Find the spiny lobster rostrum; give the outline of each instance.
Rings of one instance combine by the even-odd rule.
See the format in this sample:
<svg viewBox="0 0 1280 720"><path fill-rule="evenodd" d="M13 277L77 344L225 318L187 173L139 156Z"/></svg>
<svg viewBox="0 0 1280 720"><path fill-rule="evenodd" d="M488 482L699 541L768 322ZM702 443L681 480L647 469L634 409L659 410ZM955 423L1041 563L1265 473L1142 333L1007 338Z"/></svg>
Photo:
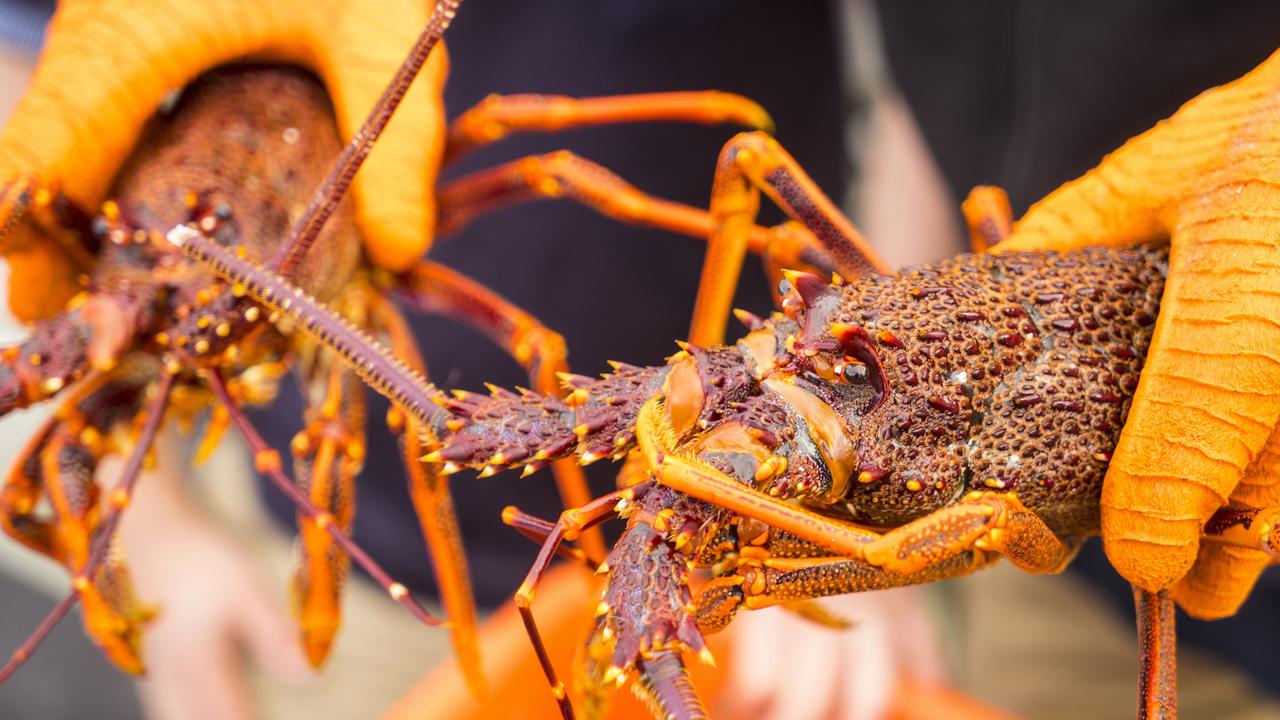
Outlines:
<svg viewBox="0 0 1280 720"><path fill-rule="evenodd" d="M656 119L768 127L768 114L745 98L710 91L581 100L544 96L491 97L446 128L439 96L447 66L439 41L459 2L392 2L371 14L351 0L267 4L230 0L196 3L154 0L144 13L124 2L66 3L58 10L35 81L0 139L0 246L13 271L10 305L15 314L34 323L29 339L5 350L0 365L0 414L60 396L60 410L18 461L0 493L0 523L10 535L71 571L74 590L0 674L1 681L30 653L55 621L80 601L89 633L119 666L141 672L140 629L149 612L134 599L111 537L163 415L189 420L213 405L205 451L234 423L254 449L257 465L299 505L303 554L293 585L303 644L312 663L323 663L339 625L338 604L348 555L365 566L392 596L428 622L423 608L351 543L352 483L363 462L364 415L360 378L373 372L362 360L343 366L373 335L390 343L397 357L385 356L405 385L423 385L421 360L393 295L420 309L457 316L493 338L529 370L533 387L553 395L565 363L564 342L533 318L457 272L421 258L434 236L462 226L477 214L519 200L566 195L609 214L701 237L713 226L708 212L645 196L602 169L566 153L517 161L434 187L440 165L512 132ZM434 443L428 410L394 391L389 426L401 437L411 491L430 549L460 659L473 690L481 688L469 584L445 480L419 459ZM237 247L240 261L273 269L288 286L320 297L361 330L336 354L298 330L312 327L287 298L267 308L183 258L163 236L184 225ZM297 491L239 407L269 401L288 368L297 369L307 397L307 425L291 446L303 491ZM821 254L808 233L751 227L749 245L793 267ZM124 452L131 458L118 488L101 494L93 474L100 458ZM589 500L580 468L571 460L552 467L571 506ZM217 65L242 60L296 63L321 75L327 89L301 70L253 65L196 78ZM381 137L393 150L374 151Z"/></svg>

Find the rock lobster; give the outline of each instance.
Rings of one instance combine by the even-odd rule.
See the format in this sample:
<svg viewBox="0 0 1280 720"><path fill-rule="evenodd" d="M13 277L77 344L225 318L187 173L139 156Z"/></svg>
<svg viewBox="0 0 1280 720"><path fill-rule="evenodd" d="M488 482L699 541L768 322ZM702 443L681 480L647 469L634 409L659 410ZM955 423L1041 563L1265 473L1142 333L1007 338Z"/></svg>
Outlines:
<svg viewBox="0 0 1280 720"><path fill-rule="evenodd" d="M631 458L616 491L565 513L553 524L510 508L503 519L528 535L544 538L541 553L515 598L562 713L573 716L569 695L543 650L531 609L536 583L564 542L613 517L626 517L628 529L596 570L608 575L578 688L591 711L598 710L607 690L638 673L637 689L663 717L703 717L680 656L688 650L708 659L701 635L724 628L739 609L803 603L824 595L918 583L967 574L1003 556L1032 573L1065 568L1084 538L1098 533L1101 484L1151 339L1167 266L1167 251L1148 246L1055 253L974 254L890 276L846 220L778 144L760 133L734 137L722 152L711 207L717 223L710 243L728 265L740 260L762 190L853 272L832 279L789 270L778 288L781 311L767 320L738 312L750 332L734 346L684 344L664 367L617 366L601 380L563 374L564 397L491 389L490 396L456 391L450 398L379 361L377 351L340 330L323 306L245 261L196 227L176 228L169 240L269 307L292 306L318 334L445 439L427 458L448 473L468 466L489 474L514 467L530 473L561 457L584 463ZM1142 655L1141 717L1171 717L1177 714L1172 602L1166 593L1135 591ZM1280 557L1280 508L1228 506L1205 525L1205 538ZM981 188L965 204L978 250L998 244L1011 226L1007 201L996 189ZM709 567L714 577L694 596L689 587L690 571Z"/></svg>
<svg viewBox="0 0 1280 720"><path fill-rule="evenodd" d="M615 516L627 518L624 535L596 570L608 574L579 689L594 712L608 689L637 673L637 689L663 717L700 717L704 714L680 658L685 650L707 657L701 634L722 629L739 609L803 603L823 595L912 584L967 574L1003 556L1030 572L1056 572L1065 567L1084 538L1098 533L1101 482L1139 376L1163 289L1167 251L1147 246L1057 253L974 254L890 276L849 224L776 141L749 132L733 139L722 152L711 208L717 222L711 245L739 258L762 190L853 271L830 282L816 275L789 270L779 288L780 312L767 320L738 312L750 332L733 347L686 344L661 367L618 366L601 380L563 374L564 397L492 389L489 396L458 391L450 398L385 366L336 330L325 310L193 227L176 229L169 240L269 307L304 304L307 326L373 375L367 378L439 431L445 445L425 457L449 473L468 466L489 474L512 467L530 473L559 458L631 460L614 492L566 512L553 524L509 508L503 520L545 543L516 600L564 716L573 715L568 693L543 651L531 609L536 583L563 542ZM1172 603L1167 594L1136 591L1144 668L1140 707L1144 718L1176 714ZM1278 555L1277 508L1228 507L1205 528L1207 538ZM978 250L998 243L1012 224L1002 192L983 188L966 205ZM689 589L690 571L709 567L714 577L694 596Z"/></svg>
<svg viewBox="0 0 1280 720"><path fill-rule="evenodd" d="M706 212L645 196L601 168L566 153L525 159L432 187L438 165L511 132L655 119L768 127L769 117L753 102L723 93L677 93L582 100L543 96L492 97L445 127L438 97L447 64L438 41L459 3L439 1L429 19L414 2L394 3L376 17L340 0L296 9L225 0L201 5L157 1L150 16L107 3L66 3L55 19L37 80L0 140L2 248L15 273L9 302L16 315L35 322L30 339L4 351L0 374L0 413L63 395L58 415L29 446L0 493L0 524L16 539L65 565L75 577L71 593L0 673L6 678L76 601L84 605L88 632L122 668L141 672L140 628L148 613L135 599L110 539L163 415L189 420L214 403L206 451L232 423L246 435L258 464L300 507L304 559L293 582L304 644L313 663L322 662L338 626L338 597L349 554L422 620L432 621L415 601L350 542L351 484L361 465L364 415L356 374L298 328L301 317L287 308L271 312L186 261L162 237L170 228L188 222L241 248L245 258L271 267L395 348L398 372L422 366L391 293L419 307L460 317L493 338L529 370L534 388L553 394L564 363L564 341L533 318L456 272L420 258L435 231L449 232L485 210L523 199L567 195L604 212L692 235L705 235L713 223ZM458 652L474 688L481 688L474 637L474 614L446 482L419 458L431 443L418 411L390 413L388 423L402 439L412 495L432 551ZM290 446L305 494L299 494L238 406L267 400L289 366L296 368L308 393L307 427ZM324 93L297 72L233 70L198 81L175 103L165 95L216 64L244 60L301 63L338 89L331 112ZM813 239L800 231L753 228L751 244L791 266L815 253ZM111 452L130 455L123 481L103 499L92 475L98 459ZM576 462L555 464L570 505L588 499ZM397 139L412 151L406 158L371 152L376 139ZM111 51L111 57L89 67L76 49L87 45ZM356 121L399 64L399 69L363 127ZM396 39L425 26L404 63ZM342 155L330 112L353 141ZM245 20L243 28L219 26L228 16ZM75 77L85 83L85 93L66 92ZM75 105L49 115L57 97ZM218 38L200 54L188 50L212 37ZM337 154L339 162L325 178L325 160ZM429 172L404 172L415 162ZM353 201L341 201L350 183Z"/></svg>

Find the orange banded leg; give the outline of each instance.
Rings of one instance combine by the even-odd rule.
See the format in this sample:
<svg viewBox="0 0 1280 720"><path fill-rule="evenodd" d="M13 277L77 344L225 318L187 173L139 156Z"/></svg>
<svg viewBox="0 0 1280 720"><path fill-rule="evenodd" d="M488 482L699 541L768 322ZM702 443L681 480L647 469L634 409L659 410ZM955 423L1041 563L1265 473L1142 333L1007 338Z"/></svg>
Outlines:
<svg viewBox="0 0 1280 720"><path fill-rule="evenodd" d="M355 479L363 465L365 408L363 386L358 377L325 351L320 351L320 362L309 382L305 429L296 434L291 443L294 471L299 485L318 509L331 515L338 527L349 533L354 519ZM348 572L349 560L327 531L304 513L298 513L300 554L291 585L294 612L297 618L303 647L311 665L319 669L325 661L341 623L341 594Z"/></svg>
<svg viewBox="0 0 1280 720"><path fill-rule="evenodd" d="M563 716L568 720L573 718L573 710L564 685L558 678L538 629L532 613L532 605L537 585L548 568L562 541L577 539L582 532L616 516L619 501L631 502L644 487L633 487L613 492L593 500L583 506L564 510L546 538L533 565L515 595L515 602L546 677Z"/></svg>
<svg viewBox="0 0 1280 720"><path fill-rule="evenodd" d="M522 535L540 545L546 541L554 529L555 524L551 522L524 512L513 506L507 506L502 513L502 519L503 523L514 529ZM599 563L595 562L579 548L569 547L561 543L556 549L557 554L594 572L598 569Z"/></svg>
<svg viewBox="0 0 1280 720"><path fill-rule="evenodd" d="M975 186L962 204L962 212L966 220L970 235L971 249L973 253L983 253L1008 238L1012 231L1013 219L1011 207L1007 193L1001 188L994 186Z"/></svg>
<svg viewBox="0 0 1280 720"><path fill-rule="evenodd" d="M714 228L712 216L704 210L646 194L604 167L568 151L560 151L542 155L530 156L470 174L444 184L438 190L439 215L438 232L442 235L458 231L480 215L510 205L537 199L565 198L582 204L620 222L653 227L701 239L709 238ZM760 255L777 240L775 230L752 224L748 234L748 249ZM826 262L816 240L808 235L809 263ZM787 255L798 256L797 250Z"/></svg>
<svg viewBox="0 0 1280 720"><path fill-rule="evenodd" d="M130 673L142 672L140 655L141 625L151 614L135 598L127 568L119 556L109 553L91 566L92 547L103 524L99 489L94 476L100 459L115 449L112 437L118 425L134 419L142 409L145 390L154 378L149 364L144 369L133 366L111 373L95 373L69 390L54 417L35 437L18 459L0 491L0 527L17 540L56 561L84 580L76 583L76 591L83 608L86 631L112 661ZM128 494L112 493L113 503Z"/></svg>
<svg viewBox="0 0 1280 720"><path fill-rule="evenodd" d="M382 587L389 597L404 607L424 625L437 626L444 624L429 613L402 583L397 582L338 526L330 514L317 508L283 471L279 455L265 440L242 409L235 402L224 378L218 369L202 369L201 374L220 403L225 405L232 422L250 449L256 470L267 477L297 508L329 533L343 550Z"/></svg>
<svg viewBox="0 0 1280 720"><path fill-rule="evenodd" d="M957 504L940 509L868 542L868 530L851 523L837 520L744 486L711 466L673 451L676 436L666 417L661 398L653 398L642 407L636 423L640 448L658 483L801 538L844 558L863 560L892 572L912 573L957 554L970 551L998 552L1030 572L1057 572L1070 560L1078 546L1061 541L1038 517L1024 508L1014 495L974 491Z"/></svg>
<svg viewBox="0 0 1280 720"><path fill-rule="evenodd" d="M449 125L444 164L448 165L470 150L499 140L514 132L553 132L582 127L637 122L669 121L703 124L734 124L766 131L772 131L773 122L765 110L756 103L742 96L714 91L692 91L581 98L551 95L524 94L507 96L491 95L456 118Z"/></svg>
<svg viewBox="0 0 1280 720"><path fill-rule="evenodd" d="M55 186L42 181L34 175L23 174L0 181L0 250L11 269L11 276L17 278L41 278L42 282L39 293L21 283L10 283L9 304L11 312L20 319L27 322L50 317L59 312L70 298L83 289L82 274L92 267L98 247L96 236L91 232L88 214Z"/></svg>
<svg viewBox="0 0 1280 720"><path fill-rule="evenodd" d="M420 460L429 450L426 444L437 445L428 428L393 405L386 415L387 426L398 439L408 482L408 489L431 559L442 604L451 624L451 638L458 661L471 693L478 698L486 694L486 681L483 673L478 642L477 615L467 561L447 476L440 472L438 466ZM395 306L380 295L371 295L370 311L374 322L387 337L393 352L411 367L426 377L427 368L407 322Z"/></svg>
<svg viewBox="0 0 1280 720"><path fill-rule="evenodd" d="M471 174L445 184L438 189L439 217L438 231L442 235L458 231L480 215L513 204L543 198L563 198L572 200L621 222L657 228L700 239L710 238L715 223L708 211L645 194L604 167L566 151L531 156ZM767 275L775 286L781 278L783 269L802 270L827 277L835 268L826 251L813 235L800 224L793 221L771 228L752 224L747 231L747 249L764 258Z"/></svg>
<svg viewBox="0 0 1280 720"><path fill-rule="evenodd" d="M1177 720L1177 704L1175 605L1167 589L1154 593L1133 586L1135 601L1140 657L1139 695L1137 716L1139 720Z"/></svg>
<svg viewBox="0 0 1280 720"><path fill-rule="evenodd" d="M894 272L870 247L850 222L777 142L764 133L750 132L737 135L726 144L719 156L709 209L717 225L709 240L690 333L690 342L708 347L723 342L728 315L748 243L747 238L759 208L759 194L761 190L792 219L798 222L814 235L841 274L853 278L870 273L890 275Z"/></svg>
<svg viewBox="0 0 1280 720"><path fill-rule="evenodd" d="M129 578L120 560L110 556L120 519L131 498L144 461L157 434L167 405L174 375L165 370L143 412L133 418L141 422L134 444L116 487L111 492L105 518L99 523L98 488L91 482L97 455L91 447L82 448L77 458L61 451L78 443L89 445L83 429L71 436L66 418L56 420L52 431L41 435L53 441L47 446L32 445L41 457L33 464L20 459L18 473L33 469L41 473L44 487L70 488L72 482L82 487L79 496L64 493L60 499L71 510L79 509L80 522L67 522L57 517L51 527L54 556L73 572L72 590L48 615L0 670L0 685L35 651L44 638L79 600L83 605L86 630L111 660L127 672L140 673L143 669L140 657L141 625L150 613L135 603ZM110 383L103 383L104 397L119 401ZM97 393L91 391L78 399L85 401L93 399ZM55 441L61 432L65 445ZM60 502L50 497L51 506ZM116 402L126 408L130 405Z"/></svg>
<svg viewBox="0 0 1280 720"><path fill-rule="evenodd" d="M95 470L106 449L102 440L86 442L97 431L84 432L78 429L79 419L53 420L28 448L30 455L20 458L5 487L5 526L27 530L21 540L59 562L75 577L74 590L82 606L85 631L109 659L127 673L139 674L145 671L141 657L141 627L151 614L135 597L128 571L121 558L110 552L90 570L89 561L93 539L103 525L99 486L94 481ZM29 502L37 496L48 504L50 514L47 520L37 519ZM37 546L42 541L48 541L46 548Z"/></svg>
<svg viewBox="0 0 1280 720"><path fill-rule="evenodd" d="M836 627L844 627L820 606L804 604L817 598L920 584L966 575L985 566L980 553L962 552L913 573L897 573L880 568L866 562L831 556L798 557L774 557L764 548L756 548L750 554L745 551L733 573L717 577L704 586L694 601L699 629L707 634L724 629L740 609L755 609L781 605L821 624ZM814 608L821 614L813 617Z"/></svg>
<svg viewBox="0 0 1280 720"><path fill-rule="evenodd" d="M438 263L424 261L402 277L401 289L418 308L462 320L487 336L511 355L528 372L533 389L545 395L556 396L564 394L558 376L568 371L564 339L535 318L478 283ZM552 468L564 506L570 508L586 504L591 498L584 472L573 458L552 462ZM580 544L591 557L603 558L605 554L602 535L596 530L582 536Z"/></svg>

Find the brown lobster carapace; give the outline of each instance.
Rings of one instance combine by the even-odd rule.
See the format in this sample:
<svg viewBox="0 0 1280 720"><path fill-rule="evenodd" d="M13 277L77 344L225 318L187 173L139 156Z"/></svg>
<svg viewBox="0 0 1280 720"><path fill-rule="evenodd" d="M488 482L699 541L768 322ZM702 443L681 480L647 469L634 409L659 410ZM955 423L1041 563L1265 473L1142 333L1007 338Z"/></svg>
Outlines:
<svg viewBox="0 0 1280 720"><path fill-rule="evenodd" d="M56 18L36 81L0 140L4 251L14 270L10 306L34 324L30 339L5 351L0 372L0 413L60 396L60 410L19 460L0 494L0 521L11 536L68 567L74 590L0 674L2 680L33 650L55 620L81 601L91 637L124 669L141 671L140 628L148 613L134 598L110 539L163 416L188 420L213 404L204 451L233 423L250 443L257 466L298 503L304 554L293 584L303 643L313 663L322 663L338 626L338 597L349 554L417 617L433 622L411 596L351 543L352 483L362 461L364 412L357 385L390 374L396 407L386 420L402 440L410 490L431 550L457 650L474 688L480 688L472 602L446 481L433 466L419 461L435 440L427 421L437 406L396 389L425 386L421 360L391 293L418 307L459 317L493 338L528 369L534 389L555 395L566 354L560 337L492 292L441 265L420 259L434 232L456 229L480 212L528 198L567 196L624 219L704 237L715 224L707 212L647 197L604 170L565 152L518 161L432 188L438 164L511 132L658 119L765 127L769 117L753 102L720 93L678 93L583 100L541 96L492 97L444 127L438 97L446 66L437 43L459 3L439 1L428 22L414 3L392 3L377 25L426 26L364 124L356 129L352 107L371 103L369 67L396 69L401 48L388 56L386 32L352 41L372 21L343 2L263 14L254 3L226 0L198 4L158 2L151 16L108 4L67 4ZM239 248L242 261L273 269L292 286L324 299L360 330L336 353L298 329L311 323L287 298L269 309L187 261L163 237L175 226L186 226ZM297 369L307 393L306 427L291 443L301 493L240 411L241 404L268 401L288 368ZM829 268L815 239L794 227L751 227L747 244L780 265ZM313 69L335 89L333 111L315 82L297 71L235 69L197 81L172 108L146 123L171 88L185 85L211 66L238 59L291 61ZM427 172L397 172L395 160L369 151L384 136L409 133L417 153L398 160L427 166ZM92 473L99 459L110 452L129 454L125 475L103 504ZM552 463L567 503L578 506L589 499L577 462ZM87 44L121 53L88 68L74 50ZM385 340L395 352L369 368L369 334ZM330 112L353 139L342 153ZM185 52L212 35L218 39L208 55ZM215 19L253 18L241 28L213 27ZM587 537L585 547L602 556L600 538ZM72 81L90 86L83 95L66 91ZM50 114L59 97L75 105ZM398 103L407 114L387 124ZM341 201L350 184L354 202Z"/></svg>

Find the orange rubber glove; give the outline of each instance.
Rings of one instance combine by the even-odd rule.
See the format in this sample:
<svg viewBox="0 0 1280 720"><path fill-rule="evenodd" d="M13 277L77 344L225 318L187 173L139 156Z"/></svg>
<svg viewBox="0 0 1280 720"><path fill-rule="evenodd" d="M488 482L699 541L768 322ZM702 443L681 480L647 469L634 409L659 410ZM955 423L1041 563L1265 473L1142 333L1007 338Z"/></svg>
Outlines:
<svg viewBox="0 0 1280 720"><path fill-rule="evenodd" d="M1218 617L1234 614L1271 558L1262 552L1228 547L1209 538L1200 543L1204 522L1227 502L1266 507L1280 502L1280 439L1275 432L1280 413L1280 56L1279 52L1240 80L1199 95L1167 120L1125 144L1083 177L1062 187L1031 208L996 252L1164 241L1171 242L1169 277L1149 354L1131 410L1106 477L1102 497L1102 535L1109 560L1126 579L1148 590L1172 587L1175 599L1193 616Z"/></svg>

